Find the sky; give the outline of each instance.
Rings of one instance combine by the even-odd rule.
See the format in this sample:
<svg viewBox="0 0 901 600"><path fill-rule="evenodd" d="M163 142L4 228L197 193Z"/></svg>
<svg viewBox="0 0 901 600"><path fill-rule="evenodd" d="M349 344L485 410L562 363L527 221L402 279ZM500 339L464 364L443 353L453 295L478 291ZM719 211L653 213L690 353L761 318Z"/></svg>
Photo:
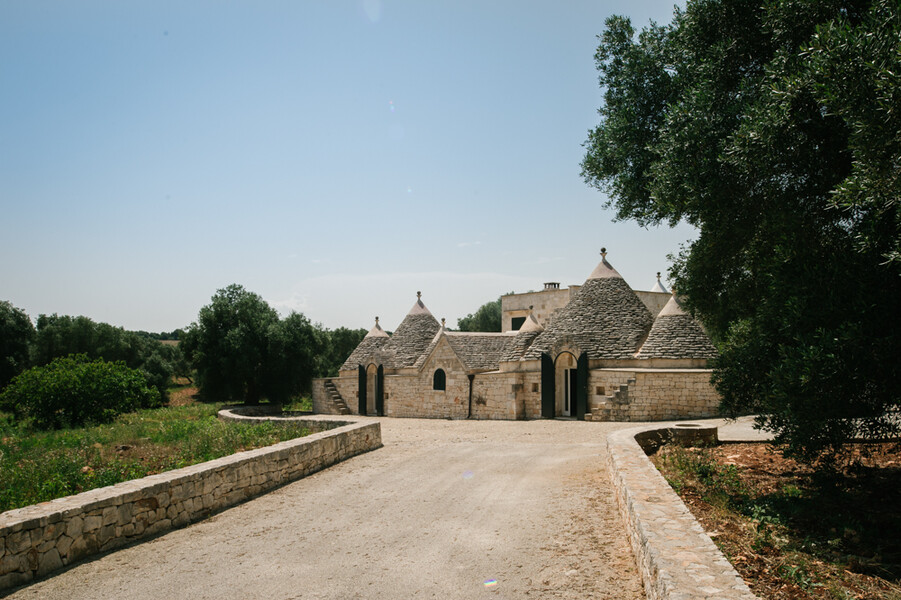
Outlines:
<svg viewBox="0 0 901 600"><path fill-rule="evenodd" d="M168 331L189 325L217 290L238 282L285 315L294 310L327 327L371 328L376 314L389 331L397 326L421 292L426 307L450 325L500 294L541 289L546 280L580 285L600 260L600 248L633 289L650 289L671 255L697 234L688 225L645 229L632 222L615 222L602 193L586 185L579 173L588 131L597 125L601 96L593 56L607 16L628 15L636 27L671 21L674 3L663 0L583 1L463 0L180 1L0 0L0 296L36 319L39 314L81 315L134 330Z"/></svg>

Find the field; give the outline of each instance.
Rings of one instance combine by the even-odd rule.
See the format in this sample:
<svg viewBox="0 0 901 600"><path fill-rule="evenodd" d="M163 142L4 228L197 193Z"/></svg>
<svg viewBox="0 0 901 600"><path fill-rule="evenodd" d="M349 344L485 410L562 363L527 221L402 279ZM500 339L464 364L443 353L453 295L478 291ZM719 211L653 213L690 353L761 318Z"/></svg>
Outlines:
<svg viewBox="0 0 901 600"><path fill-rule="evenodd" d="M901 510L897 501L901 485L901 447L894 443L855 445L849 448L852 461L840 472L818 473L809 467L784 458L765 444L724 444L711 448L664 447L651 458L757 596L768 599L824 599L836 600L869 599L901 600Z"/></svg>
<svg viewBox="0 0 901 600"><path fill-rule="evenodd" d="M304 429L261 424L223 423L215 417L221 405L194 402L191 398L195 390L185 385L172 391L172 401L169 407L126 414L109 424L83 428L44 432L32 431L16 424L7 415L0 413L0 512L213 459L240 451L256 448L308 434Z"/></svg>

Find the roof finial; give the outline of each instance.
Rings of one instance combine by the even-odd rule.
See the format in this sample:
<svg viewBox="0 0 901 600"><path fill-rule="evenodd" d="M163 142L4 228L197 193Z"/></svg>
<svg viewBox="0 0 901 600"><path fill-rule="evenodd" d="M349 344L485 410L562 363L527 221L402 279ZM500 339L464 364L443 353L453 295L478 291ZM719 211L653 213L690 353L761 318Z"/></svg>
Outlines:
<svg viewBox="0 0 901 600"><path fill-rule="evenodd" d="M533 309L533 305L530 305L529 307L530 313Z"/></svg>
<svg viewBox="0 0 901 600"><path fill-rule="evenodd" d="M601 249L601 253L602 259L606 260L606 256L607 252L605 247L602 247Z"/></svg>
<svg viewBox="0 0 901 600"><path fill-rule="evenodd" d="M447 319L443 318L441 320L441 325L442 329L445 328L445 324L446 320Z"/></svg>
<svg viewBox="0 0 901 600"><path fill-rule="evenodd" d="M418 300L421 299L421 291L417 291L417 298Z"/></svg>
<svg viewBox="0 0 901 600"><path fill-rule="evenodd" d="M661 272L657 272L656 277L657 275L657 280L660 281L661 277Z"/></svg>
<svg viewBox="0 0 901 600"><path fill-rule="evenodd" d="M380 324L379 323L379 317L377 316L376 315L375 320L376 325Z"/></svg>

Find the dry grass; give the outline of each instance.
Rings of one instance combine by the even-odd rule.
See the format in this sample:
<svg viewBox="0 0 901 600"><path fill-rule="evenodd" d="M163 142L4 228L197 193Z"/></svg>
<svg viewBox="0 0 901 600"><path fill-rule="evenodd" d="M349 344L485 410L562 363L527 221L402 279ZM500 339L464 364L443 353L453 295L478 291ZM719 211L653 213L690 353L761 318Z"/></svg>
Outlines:
<svg viewBox="0 0 901 600"><path fill-rule="evenodd" d="M755 593L762 598L783 600L816 599L843 600L858 599L901 600L901 512L898 505L898 492L901 488L901 451L897 444L856 445L852 450L856 464L842 472L824 476L773 451L767 444L725 444L709 449L663 448L653 460Z"/></svg>

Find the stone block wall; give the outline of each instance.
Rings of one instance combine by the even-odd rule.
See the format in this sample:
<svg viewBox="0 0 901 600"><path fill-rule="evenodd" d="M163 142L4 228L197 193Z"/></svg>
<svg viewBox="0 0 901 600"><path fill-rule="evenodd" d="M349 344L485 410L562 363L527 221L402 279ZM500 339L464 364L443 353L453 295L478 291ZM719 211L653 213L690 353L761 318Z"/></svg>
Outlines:
<svg viewBox="0 0 901 600"><path fill-rule="evenodd" d="M518 410L524 411L524 418L529 420L541 418L541 377L540 372L531 371L521 373L520 380L522 385L520 389L520 395L517 401Z"/></svg>
<svg viewBox="0 0 901 600"><path fill-rule="evenodd" d="M668 436L659 433L654 426L616 431L607 437L607 460L615 496L636 558L648 600L704 600L709 599L732 600L757 600L755 596L649 459L637 440L650 434L656 446Z"/></svg>
<svg viewBox="0 0 901 600"><path fill-rule="evenodd" d="M593 409L605 400L605 396L612 396L623 385L627 386L628 404L614 405L622 408L623 414L615 420L642 421L654 421L693 418L706 418L718 416L719 396L710 382L711 371L707 369L641 370L614 369L599 369L590 371L589 384L589 409Z"/></svg>
<svg viewBox="0 0 901 600"><path fill-rule="evenodd" d="M335 385L353 415L358 414L359 400L357 395L359 382L357 372L343 373L344 377L338 377L314 379L312 383L312 397L313 413L318 414L335 415L340 414L330 400L325 390L325 382L331 380Z"/></svg>
<svg viewBox="0 0 901 600"><path fill-rule="evenodd" d="M385 415L395 417L446 418L466 418L468 410L469 382L461 364L448 343L444 341L438 345L420 371L409 375L393 375L385 377ZM446 381L445 390L433 390L433 374L439 368L445 371Z"/></svg>
<svg viewBox="0 0 901 600"><path fill-rule="evenodd" d="M653 421L692 418L705 418L718 416L720 397L710 382L711 370L677 370L670 372L639 372L635 374L636 383L630 385L629 396L629 413L631 421Z"/></svg>
<svg viewBox="0 0 901 600"><path fill-rule="evenodd" d="M524 417L522 413L523 409L518 405L517 398L521 396L521 375L516 373L489 372L475 375L473 386L472 419L487 419L510 420Z"/></svg>
<svg viewBox="0 0 901 600"><path fill-rule="evenodd" d="M361 424L350 424L328 431L225 457L196 465L66 497L0 514L0 590L23 584L74 563L91 555L117 548L185 525L353 456L381 447L380 425L376 422Z"/></svg>
<svg viewBox="0 0 901 600"><path fill-rule="evenodd" d="M512 318L517 317L527 317L531 312L542 325L546 326L554 314L568 303L571 297L580 287L575 285L559 289L555 289L506 295L501 297L502 311L502 331L512 331Z"/></svg>

